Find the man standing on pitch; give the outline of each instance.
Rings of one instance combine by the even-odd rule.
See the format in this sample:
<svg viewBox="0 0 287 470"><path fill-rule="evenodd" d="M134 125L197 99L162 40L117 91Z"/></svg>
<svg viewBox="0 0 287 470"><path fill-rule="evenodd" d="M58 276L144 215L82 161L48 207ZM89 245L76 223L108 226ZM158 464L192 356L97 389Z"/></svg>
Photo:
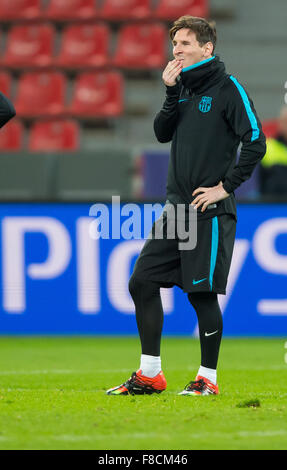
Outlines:
<svg viewBox="0 0 287 470"><path fill-rule="evenodd" d="M237 79L226 73L224 64L214 53L216 42L216 29L204 19L184 15L176 21L170 31L173 48L174 61L169 62L162 75L166 90L166 99L154 122L154 128L157 139L162 143L172 141L167 184L167 203L176 207L184 203L187 214L191 205L197 212L197 244L193 250L179 250L178 238L148 239L137 260L128 286L135 305L137 322L142 348L140 367L125 383L106 392L111 395L144 394L159 393L166 389L166 381L161 369L160 346L163 318L163 312L160 295L160 287L180 286L187 295L197 314L201 349L201 363L196 378L185 387L180 395L201 395L218 394L217 375L217 364L222 333L222 316L216 294L224 294L232 256L236 227L236 207L234 191L239 185L250 177L255 166L265 155L265 137L251 99ZM240 141L242 145L239 161L236 165L236 154ZM164 211L160 221L166 226Z"/></svg>

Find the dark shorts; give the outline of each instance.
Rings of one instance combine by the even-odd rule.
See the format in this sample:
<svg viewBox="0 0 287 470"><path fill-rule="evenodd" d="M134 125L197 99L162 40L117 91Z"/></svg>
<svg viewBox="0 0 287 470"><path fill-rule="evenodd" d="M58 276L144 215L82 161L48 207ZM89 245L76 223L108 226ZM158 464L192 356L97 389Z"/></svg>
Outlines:
<svg viewBox="0 0 287 470"><path fill-rule="evenodd" d="M148 238L146 241L134 267L133 276L143 279L160 282L163 287L171 287L176 285L183 289L184 292L213 292L221 294L226 294L226 287L232 256L235 238L236 226L236 220L231 214L224 214L208 219L197 221L197 243L194 249L188 250L179 250L179 238L169 239L165 237L162 239ZM151 233L154 233L155 226L160 220L164 227L166 222L163 214L154 224Z"/></svg>

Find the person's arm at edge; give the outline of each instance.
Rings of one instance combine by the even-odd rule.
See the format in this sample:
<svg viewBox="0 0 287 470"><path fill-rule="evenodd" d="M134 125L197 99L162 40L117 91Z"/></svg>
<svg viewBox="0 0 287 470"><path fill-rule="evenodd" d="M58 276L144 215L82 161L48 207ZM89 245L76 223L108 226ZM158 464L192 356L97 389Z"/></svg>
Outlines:
<svg viewBox="0 0 287 470"><path fill-rule="evenodd" d="M1 128L11 119L16 115L16 112L14 107L10 100L2 93L0 91L0 128Z"/></svg>

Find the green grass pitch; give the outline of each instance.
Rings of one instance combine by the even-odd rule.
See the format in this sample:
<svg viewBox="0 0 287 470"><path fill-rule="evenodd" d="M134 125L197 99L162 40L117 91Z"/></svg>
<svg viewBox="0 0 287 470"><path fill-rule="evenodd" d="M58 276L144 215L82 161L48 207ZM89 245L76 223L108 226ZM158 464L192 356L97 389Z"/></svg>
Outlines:
<svg viewBox="0 0 287 470"><path fill-rule="evenodd" d="M200 359L198 340L187 338L164 338L162 342L162 363L168 386L164 394L148 396L105 396L105 390L126 380L139 364L140 346L137 338L70 337L62 338L0 338L0 449L93 449L110 450L143 449L147 450L246 449L287 449L287 365L283 359L286 352L284 339L223 339L218 373L220 396L194 397L176 396L196 374Z"/></svg>

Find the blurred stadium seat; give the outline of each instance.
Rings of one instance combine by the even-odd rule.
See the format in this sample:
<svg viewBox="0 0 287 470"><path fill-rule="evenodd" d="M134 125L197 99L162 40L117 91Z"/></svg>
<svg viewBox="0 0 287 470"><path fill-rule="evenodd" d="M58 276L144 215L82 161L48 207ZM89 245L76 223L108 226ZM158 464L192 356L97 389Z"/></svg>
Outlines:
<svg viewBox="0 0 287 470"><path fill-rule="evenodd" d="M55 64L66 67L102 66L108 64L108 52L110 33L106 24L98 24L96 25L69 25L64 31L62 37L62 42L60 54L55 60Z"/></svg>
<svg viewBox="0 0 287 470"><path fill-rule="evenodd" d="M154 14L156 18L168 20L174 20L179 17L185 15L189 15L201 17L208 17L208 0L160 0Z"/></svg>
<svg viewBox="0 0 287 470"><path fill-rule="evenodd" d="M38 19L41 15L41 0L0 0L0 20L2 21L24 19Z"/></svg>
<svg viewBox="0 0 287 470"><path fill-rule="evenodd" d="M107 20L114 19L122 19L126 20L133 19L146 19L151 16L150 0L105 0L102 8L99 13L101 17Z"/></svg>
<svg viewBox="0 0 287 470"><path fill-rule="evenodd" d="M66 20L75 19L75 20L92 19L96 13L95 0L50 0L44 14L46 18L53 20Z"/></svg>
<svg viewBox="0 0 287 470"><path fill-rule="evenodd" d="M0 151L20 151L22 148L23 135L24 131L23 126L21 122L17 120L12 120L1 129L0 134Z"/></svg>
<svg viewBox="0 0 287 470"><path fill-rule="evenodd" d="M276 119L271 119L273 120L264 121L262 124L262 128L265 135L268 138L274 137L277 134L278 130L278 120Z"/></svg>
<svg viewBox="0 0 287 470"><path fill-rule="evenodd" d="M27 117L34 117L46 115L51 116L56 116L61 114L64 110L66 79L62 73L58 72L31 72L25 73L20 77L18 84L18 91L15 103L16 112L18 116Z"/></svg>
<svg viewBox="0 0 287 470"><path fill-rule="evenodd" d="M8 34L6 51L2 63L7 66L14 67L37 66L49 66L52 62L53 46L55 33L54 28L50 25L32 25L26 26L21 25L12 27Z"/></svg>
<svg viewBox="0 0 287 470"><path fill-rule="evenodd" d="M79 147L79 128L77 122L70 120L59 121L37 122L31 129L29 139L28 149L31 151L41 151L45 152L58 151L76 151Z"/></svg>
<svg viewBox="0 0 287 470"><path fill-rule="evenodd" d="M167 40L166 33L166 28L161 24L132 24L123 26L119 33L117 47L114 59L115 66L130 68L155 68L162 67L166 60L166 44Z"/></svg>
<svg viewBox="0 0 287 470"><path fill-rule="evenodd" d="M72 115L81 116L91 116L108 117L117 116L121 114L123 110L123 80L121 75L117 72L98 72L96 73L81 73L76 79L73 99L69 111Z"/></svg>
<svg viewBox="0 0 287 470"><path fill-rule="evenodd" d="M10 97L12 79L9 73L5 72L0 72L0 91L8 97Z"/></svg>

